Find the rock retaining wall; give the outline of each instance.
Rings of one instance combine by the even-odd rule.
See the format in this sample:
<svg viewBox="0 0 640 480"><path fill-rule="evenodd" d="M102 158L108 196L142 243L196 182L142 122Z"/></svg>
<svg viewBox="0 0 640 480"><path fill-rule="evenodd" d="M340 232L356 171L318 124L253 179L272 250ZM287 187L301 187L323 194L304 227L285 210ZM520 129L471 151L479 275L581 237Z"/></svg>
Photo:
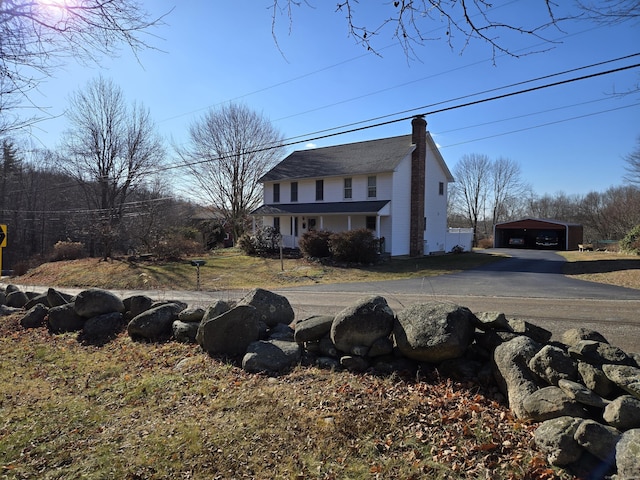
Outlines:
<svg viewBox="0 0 640 480"><path fill-rule="evenodd" d="M0 293L0 315L20 313L23 328L48 327L53 333L78 332L81 342L105 343L124 330L135 340L194 342L210 355L237 358L246 371L282 374L302 362L327 368L386 373L417 370L422 365L436 366L441 373L458 378L468 378L485 385L495 382L502 392L515 416L525 421L540 422L534 437L538 448L546 453L550 463L586 478L640 479L640 355L615 348L597 331L574 329L565 332L560 341L551 341L551 333L525 321L507 318L500 312L473 313L466 307L440 302L429 302L413 305L395 314L382 296L376 296L363 299L334 316L317 315L294 321L294 311L285 297L258 288L236 302L216 301L206 308L192 308L179 301L156 302L142 295L121 299L103 289L88 289L73 297L53 289L39 295L23 291L11 284Z"/></svg>

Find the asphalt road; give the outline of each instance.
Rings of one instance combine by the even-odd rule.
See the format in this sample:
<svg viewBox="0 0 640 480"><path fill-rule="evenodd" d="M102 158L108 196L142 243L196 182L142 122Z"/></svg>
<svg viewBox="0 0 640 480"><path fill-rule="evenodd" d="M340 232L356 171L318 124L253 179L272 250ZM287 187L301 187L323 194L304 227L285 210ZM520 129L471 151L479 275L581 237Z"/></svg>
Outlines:
<svg viewBox="0 0 640 480"><path fill-rule="evenodd" d="M397 311L411 304L433 300L449 302L468 307L476 314L486 311L499 311L510 317L519 318L530 321L553 332L553 338L559 340L564 331L571 328L584 327L599 331L613 344L626 351L640 353L640 290L631 289L578 280L561 275L564 257L550 251L506 249L501 251L512 256L479 268L442 276L388 281L306 286L274 290L288 298L298 319L314 314L335 314L364 296L382 295L393 309ZM199 292L195 291L113 291L124 297L134 293L143 294L159 300L178 299L193 305L206 305L216 299L236 300L247 292L239 291ZM80 290L61 289L70 293L76 293ZM24 288L38 290L35 286Z"/></svg>

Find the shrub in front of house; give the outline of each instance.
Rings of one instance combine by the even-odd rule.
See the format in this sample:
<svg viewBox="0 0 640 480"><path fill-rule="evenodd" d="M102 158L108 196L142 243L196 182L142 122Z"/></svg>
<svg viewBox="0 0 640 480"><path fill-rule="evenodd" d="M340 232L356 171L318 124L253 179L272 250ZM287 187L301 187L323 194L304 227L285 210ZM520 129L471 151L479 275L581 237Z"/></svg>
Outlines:
<svg viewBox="0 0 640 480"><path fill-rule="evenodd" d="M241 236L238 241L238 246L246 255L255 256L269 256L275 254L279 251L281 236L273 227L267 226L260 229L253 235L246 234Z"/></svg>
<svg viewBox="0 0 640 480"><path fill-rule="evenodd" d="M174 232L159 242L155 245L151 247L151 252L156 259L164 261L176 261L185 257L197 255L203 253L203 248L201 243L190 237L189 233L179 232Z"/></svg>
<svg viewBox="0 0 640 480"><path fill-rule="evenodd" d="M619 243L620 249L625 252L633 254L640 255L640 225L635 225Z"/></svg>
<svg viewBox="0 0 640 480"><path fill-rule="evenodd" d="M298 243L299 248L304 257L311 258L324 258L332 256L329 246L330 238L333 232L323 231L312 230L314 231L309 231L303 234Z"/></svg>
<svg viewBox="0 0 640 480"><path fill-rule="evenodd" d="M81 242L63 241L59 241L54 245L51 257L51 261L72 260L83 258L87 255L84 246Z"/></svg>
<svg viewBox="0 0 640 480"><path fill-rule="evenodd" d="M337 260L348 262L365 264L375 262L378 257L378 241L371 230L365 229L354 230L330 234L329 247L332 254Z"/></svg>

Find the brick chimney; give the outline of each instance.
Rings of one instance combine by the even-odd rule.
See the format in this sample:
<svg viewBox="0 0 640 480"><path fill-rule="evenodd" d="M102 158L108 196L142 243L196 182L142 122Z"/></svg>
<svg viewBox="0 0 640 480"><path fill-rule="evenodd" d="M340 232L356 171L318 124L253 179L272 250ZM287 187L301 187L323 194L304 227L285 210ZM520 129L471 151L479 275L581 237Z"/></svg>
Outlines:
<svg viewBox="0 0 640 480"><path fill-rule="evenodd" d="M412 121L412 142L416 147L412 153L411 172L410 227L410 247L409 256L415 257L424 255L425 206L425 186L426 164L426 129L427 123L423 116L415 116Z"/></svg>

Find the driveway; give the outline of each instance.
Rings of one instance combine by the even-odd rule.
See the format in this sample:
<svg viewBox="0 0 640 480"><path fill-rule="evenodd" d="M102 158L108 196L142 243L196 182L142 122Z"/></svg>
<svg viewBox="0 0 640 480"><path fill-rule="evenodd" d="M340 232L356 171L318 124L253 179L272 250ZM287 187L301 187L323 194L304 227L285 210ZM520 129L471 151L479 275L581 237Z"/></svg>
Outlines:
<svg viewBox="0 0 640 480"><path fill-rule="evenodd" d="M640 290L626 288L583 281L562 275L563 257L552 251L513 249L492 249L491 253L503 253L511 257L471 270L433 277L376 282L307 286L277 290L287 297L296 310L298 317L315 313L335 313L362 296L375 294L384 296L392 308L401 309L411 304L432 300L452 302L469 308L475 313L486 311L500 311L508 316L525 319L552 331L556 340L569 328L585 327L601 332L611 343L629 351L640 352Z"/></svg>

